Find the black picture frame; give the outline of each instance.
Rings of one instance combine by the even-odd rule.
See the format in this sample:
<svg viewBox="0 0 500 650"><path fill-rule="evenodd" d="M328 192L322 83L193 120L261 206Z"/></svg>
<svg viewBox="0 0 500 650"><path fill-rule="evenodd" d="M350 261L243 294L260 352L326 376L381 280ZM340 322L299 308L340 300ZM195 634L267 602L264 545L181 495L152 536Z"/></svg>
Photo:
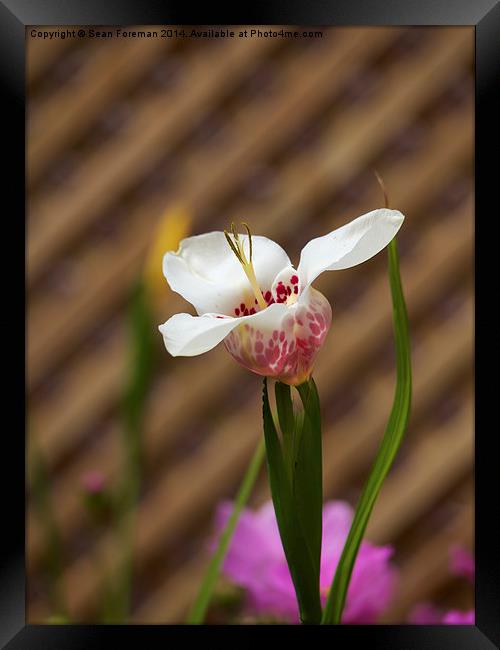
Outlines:
<svg viewBox="0 0 500 650"><path fill-rule="evenodd" d="M223 11L212 3L198 10L188 2L153 0L141 3L113 0L0 0L0 79L7 92L7 101L2 104L4 115L3 143L7 181L2 189L9 209L4 213L3 295L9 313L4 321L4 347L11 354L4 375L11 393L7 405L4 405L4 423L8 413L20 414L16 424L4 428L2 487L4 549L0 560L0 641L10 649L119 647L125 642L149 648L171 639L176 632L196 641L204 635L238 639L242 629L249 640L272 628L265 626L25 625L25 448L21 432L21 409L25 412L25 367L22 363L21 346L25 346L25 292L21 290L21 278L25 278L25 223L22 217L25 205L25 27L30 25L96 25L165 24L434 25L434 26L470 25L476 27L476 296L475 339L476 339L476 456L475 456L476 521L476 626L414 626L414 625L316 627L313 633L328 636L328 642L337 648L360 644L362 646L385 649L484 650L500 646L499 539L495 533L495 477L498 463L494 448L497 436L496 426L489 426L490 411L496 382L489 379L496 329L488 296L496 295L484 288L489 278L496 278L488 247L494 245L484 224L491 211L492 221L498 219L493 211L493 195L498 184L497 140L494 136L500 87L500 3L497 0L321 0L305 3L255 1ZM293 634L310 634L304 627L293 627ZM10 343L13 334L20 336L19 347ZM7 260L6 249L12 249L17 254ZM14 328L12 314L23 320Z"/></svg>

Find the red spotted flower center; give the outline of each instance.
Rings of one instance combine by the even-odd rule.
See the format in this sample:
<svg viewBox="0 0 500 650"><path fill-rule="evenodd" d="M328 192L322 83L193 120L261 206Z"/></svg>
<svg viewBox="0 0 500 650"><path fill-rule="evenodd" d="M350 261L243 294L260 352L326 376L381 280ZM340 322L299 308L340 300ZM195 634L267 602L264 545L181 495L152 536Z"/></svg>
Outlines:
<svg viewBox="0 0 500 650"><path fill-rule="evenodd" d="M263 289L258 284L252 262L252 235L246 222L242 224L248 233L249 251L248 260L243 247L243 243L240 239L233 222L231 228L231 233L224 231L227 242L240 263L248 279L254 295L234 306L233 310L236 317L252 315L274 303L285 303L290 306L295 303L300 293L299 276L293 267L288 267L282 270L275 279L272 287Z"/></svg>

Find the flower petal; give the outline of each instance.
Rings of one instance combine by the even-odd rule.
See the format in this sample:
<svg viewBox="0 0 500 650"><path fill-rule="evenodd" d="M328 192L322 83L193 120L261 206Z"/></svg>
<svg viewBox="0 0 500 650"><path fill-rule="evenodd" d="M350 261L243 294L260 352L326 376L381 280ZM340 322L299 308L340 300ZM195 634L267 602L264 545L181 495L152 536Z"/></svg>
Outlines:
<svg viewBox="0 0 500 650"><path fill-rule="evenodd" d="M445 614L442 620L442 624L449 625L475 625L475 611L476 610L472 609L467 611L451 610Z"/></svg>
<svg viewBox="0 0 500 650"><path fill-rule="evenodd" d="M297 271L291 266L287 266L275 277L271 290L273 299L278 303L282 303L293 304L297 299L301 291L299 276Z"/></svg>
<svg viewBox="0 0 500 650"><path fill-rule="evenodd" d="M223 569L225 574L236 583L246 587L252 586L256 579L256 574L262 563L261 559L263 553L269 554L270 549L267 543L267 531L258 525L255 511L244 508L241 513L224 561ZM232 513L235 505L231 502L225 501L217 507L215 526L217 537L221 534L223 529Z"/></svg>
<svg viewBox="0 0 500 650"><path fill-rule="evenodd" d="M342 618L343 623L371 624L375 623L378 617L387 607L394 593L398 580L398 573L390 561L394 551L391 546L377 546L365 540L362 543L357 557L347 595L345 608Z"/></svg>
<svg viewBox="0 0 500 650"><path fill-rule="evenodd" d="M354 513L352 508L348 502L339 500L326 503L323 508L323 544L326 549L332 547L332 555L335 549L341 550L349 532Z"/></svg>
<svg viewBox="0 0 500 650"><path fill-rule="evenodd" d="M240 365L260 375L271 377L291 385L297 385L305 381L310 374L316 357L323 343L331 323L332 314L330 305L324 296L313 288L309 286L294 304L274 303L265 310L253 316L237 319L245 325L233 330L224 341L226 349Z"/></svg>
<svg viewBox="0 0 500 650"><path fill-rule="evenodd" d="M475 560L473 555L465 548L459 545L455 545L450 550L450 571L455 575L464 577L473 583L475 576Z"/></svg>
<svg viewBox="0 0 500 650"><path fill-rule="evenodd" d="M384 208L375 210L361 216L325 236L316 238L308 242L302 250L298 270L303 286L307 286L324 271L345 269L359 264L369 259L382 250L394 237L403 223L404 216L401 212Z"/></svg>
<svg viewBox="0 0 500 650"><path fill-rule="evenodd" d="M239 319L228 317L217 317L211 314L205 314L201 316L195 316L185 313L180 313L173 316L163 324L158 327L163 336L166 349L173 356L195 356L203 353L213 348L229 334L238 324Z"/></svg>
<svg viewBox="0 0 500 650"><path fill-rule="evenodd" d="M436 625L441 623L443 616L443 612L431 603L423 602L413 607L408 616L408 623L416 625Z"/></svg>
<svg viewBox="0 0 500 650"><path fill-rule="evenodd" d="M180 294L194 306L198 314L215 313L234 315L235 309L242 303L254 305L254 296L248 280L239 262L227 243L224 233L217 231L187 238L181 241L178 252L166 252L163 262L163 272L171 288ZM260 236L252 236L252 260L257 280L262 290L269 290L275 277L279 271L290 264L288 256L280 246L268 238ZM240 237L248 258L249 250L248 236L241 233Z"/></svg>
<svg viewBox="0 0 500 650"><path fill-rule="evenodd" d="M218 344L236 328L249 322L254 327L269 329L279 325L283 316L287 310L286 305L273 304L266 309L253 315L246 316L241 318L234 318L224 315L207 313L200 316L194 316L184 313L174 315L158 328L162 333L167 351L173 356L195 356L208 351Z"/></svg>
<svg viewBox="0 0 500 650"><path fill-rule="evenodd" d="M298 609L293 585L282 546L272 503L268 502L256 511L244 509L237 524L223 567L225 575L247 592L249 609L254 613L298 624ZM348 594L342 623L355 624L372 624L387 605L394 591L397 581L397 571L390 561L393 550L390 546L379 547L365 541L361 545ZM346 502L327 502L323 509L323 530L330 528L327 532L328 544L323 544L320 583L323 601L325 599L333 577L343 545L334 540L339 531L332 528L336 523L347 533L353 513L352 508ZM231 505L225 503L218 508L216 529L220 531L231 512Z"/></svg>

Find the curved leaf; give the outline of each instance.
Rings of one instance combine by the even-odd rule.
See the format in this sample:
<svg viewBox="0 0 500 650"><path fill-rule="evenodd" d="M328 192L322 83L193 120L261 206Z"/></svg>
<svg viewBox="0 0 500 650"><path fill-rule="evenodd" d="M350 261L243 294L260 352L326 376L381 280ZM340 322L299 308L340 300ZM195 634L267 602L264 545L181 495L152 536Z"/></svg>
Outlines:
<svg viewBox="0 0 500 650"><path fill-rule="evenodd" d="M242 510L248 499L262 464L265 450L264 441L261 440L250 462L237 495L233 510L219 539L218 546L209 564L198 595L191 609L186 622L190 624L202 624L209 604L218 575Z"/></svg>
<svg viewBox="0 0 500 650"><path fill-rule="evenodd" d="M323 616L322 624L336 624L340 623L349 584L359 548L374 505L399 448L408 423L411 404L412 377L411 372L411 352L407 313L402 289L396 240L394 238L388 246L388 269L393 308L393 319L397 364L397 380L393 404L382 442L369 477L361 495L349 533L336 571Z"/></svg>

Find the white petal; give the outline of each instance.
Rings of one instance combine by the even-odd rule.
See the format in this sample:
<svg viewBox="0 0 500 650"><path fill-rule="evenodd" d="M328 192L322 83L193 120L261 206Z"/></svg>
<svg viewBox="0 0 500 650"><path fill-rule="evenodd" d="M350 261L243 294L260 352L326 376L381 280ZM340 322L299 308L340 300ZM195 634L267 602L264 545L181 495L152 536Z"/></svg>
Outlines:
<svg viewBox="0 0 500 650"><path fill-rule="evenodd" d="M194 306L199 314L212 313L235 315L235 310L242 302L253 307L255 299L248 280L240 264L227 243L223 232L211 232L206 234L195 236L182 240L178 252L167 252L163 261L163 272L171 288L180 294ZM266 237L252 236L253 254L252 259L257 280L262 291L270 290L274 277L284 267L290 264L288 256L280 246ZM246 253L248 258L248 235L240 235Z"/></svg>
<svg viewBox="0 0 500 650"><path fill-rule="evenodd" d="M345 269L359 264L369 259L382 250L396 235L404 220L404 216L400 211L385 209L375 210L361 216L325 236L310 240L302 250L298 270L303 286L307 286L324 271Z"/></svg>
<svg viewBox="0 0 500 650"><path fill-rule="evenodd" d="M167 351L173 356L195 356L211 350L219 343L235 328L250 321L256 326L269 328L278 327L287 309L286 305L273 304L266 309L253 315L240 318L235 318L208 313L201 316L194 316L184 313L175 315L159 327L160 332L162 333Z"/></svg>

